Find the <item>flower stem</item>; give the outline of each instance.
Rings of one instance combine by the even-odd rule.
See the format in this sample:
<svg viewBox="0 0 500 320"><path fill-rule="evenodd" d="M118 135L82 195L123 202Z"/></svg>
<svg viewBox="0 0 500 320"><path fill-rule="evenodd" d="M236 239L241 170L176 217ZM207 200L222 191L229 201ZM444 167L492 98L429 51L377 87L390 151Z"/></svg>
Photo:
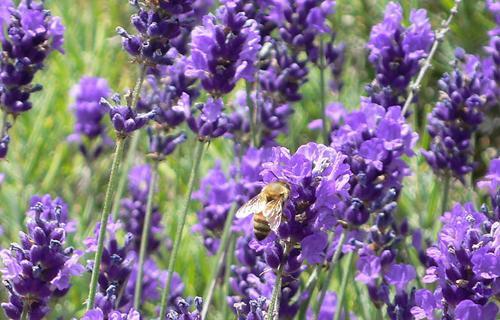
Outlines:
<svg viewBox="0 0 500 320"><path fill-rule="evenodd" d="M146 210L142 233L141 237L141 241L139 255L138 268L136 280L135 284L134 299L134 309L139 311L142 293L142 284L144 268L144 263L146 255L147 249L148 244L149 234L151 230L151 220L153 208L153 201L154 191L158 174L158 167L159 163L158 161L154 161L151 172L151 178L148 192Z"/></svg>
<svg viewBox="0 0 500 320"><path fill-rule="evenodd" d="M126 157L122 167L121 168L121 172L120 177L116 191L112 209L112 214L113 220L117 220L119 211L120 204L124 191L127 180L129 170L132 165L134 158L135 152L137 149L140 138L141 131L139 130L132 134Z"/></svg>
<svg viewBox="0 0 500 320"><path fill-rule="evenodd" d="M354 255L354 251L353 251L349 253L347 257L347 261L345 265L340 289L337 294L337 305L334 320L339 320L342 312L346 286L347 286L347 281L350 275L350 272L352 268L351 264L352 264L353 259Z"/></svg>
<svg viewBox="0 0 500 320"><path fill-rule="evenodd" d="M102 258L104 242L108 220L110 213L111 200L116 178L123 152L124 142L124 138L118 136L116 142L116 147L113 159L110 175L101 216L100 228L98 238L97 249L95 254L89 291L87 302L87 311L93 308L98 282L98 278L100 270L101 258Z"/></svg>
<svg viewBox="0 0 500 320"><path fill-rule="evenodd" d="M223 319L228 319L228 305L225 298L229 296L229 288L230 286L229 281L231 273L231 266L233 262L233 257L232 253L234 253L236 242L236 238L234 235L230 237L229 246L227 252L225 256L225 264L224 283L223 306Z"/></svg>
<svg viewBox="0 0 500 320"><path fill-rule="evenodd" d="M320 79L320 102L322 122L322 138L324 144L328 144L328 129L326 113L326 108L325 75L325 69L324 48L324 44L322 38L320 41L319 73Z"/></svg>
<svg viewBox="0 0 500 320"><path fill-rule="evenodd" d="M121 173L120 178L113 203L112 210L112 216L115 221L118 217L118 214L121 200L127 179L129 169L130 169L138 144L140 136L140 129L133 134L127 153L126 159ZM146 72L147 67L143 64L141 67L139 76L131 93L132 98L129 106L135 109L137 105L144 80Z"/></svg>
<svg viewBox="0 0 500 320"><path fill-rule="evenodd" d="M211 282L206 291L204 295L203 306L201 317L203 320L206 317L216 284L217 278L223 265L224 257L223 257L229 242L231 233L231 228L232 224L236 211L236 207L237 206L233 205L230 210L226 219L218 251L216 257L217 265L213 270L210 276Z"/></svg>
<svg viewBox="0 0 500 320"><path fill-rule="evenodd" d="M163 291L160 308L160 319L164 319L167 311L167 303L170 292L170 288L175 266L175 263L186 221L187 215L196 177L198 173L199 168L204 149L204 141L197 141L192 165L188 185L188 190L182 211L179 223L177 224L175 240L174 239L173 247L168 266L168 272L165 286Z"/></svg>
<svg viewBox="0 0 500 320"><path fill-rule="evenodd" d="M248 81L246 81L246 101L249 108L250 117L249 122L250 126L251 144L254 147L258 147L259 144L257 140L257 130L256 126L257 110L251 95L252 91L252 85L253 84Z"/></svg>
<svg viewBox="0 0 500 320"><path fill-rule="evenodd" d="M26 300L23 304L23 308L22 313L20 319L21 320L27 320L28 318L29 310L29 306L26 302Z"/></svg>
<svg viewBox="0 0 500 320"><path fill-rule="evenodd" d="M448 207L449 194L450 184L450 176L446 175L444 178L443 185L443 195L441 205L441 214L444 214Z"/></svg>
<svg viewBox="0 0 500 320"><path fill-rule="evenodd" d="M132 108L136 108L140 94L144 80L147 68L145 64L144 63L141 67L139 77L136 82L134 89L135 90L131 93L132 95L131 106Z"/></svg>
<svg viewBox="0 0 500 320"><path fill-rule="evenodd" d="M299 311L298 318L299 320L306 319L307 312L308 308L309 305L318 281L318 275L320 270L320 266L318 263L311 274L308 279L302 292L306 292L310 293L307 296L306 300L301 303L301 306Z"/></svg>
<svg viewBox="0 0 500 320"><path fill-rule="evenodd" d="M421 83L426 73L431 67L431 62L436 52L439 45L444 39L445 36L449 29L450 24L453 19L456 15L458 11L458 6L462 0L455 0L455 5L450 9L450 14L447 20L443 21L440 29L436 32L436 36L428 56L425 60L421 69L417 77L414 82L410 85L410 91L407 97L404 105L402 109L402 114L405 115L405 114L412 103L415 96L420 89Z"/></svg>
<svg viewBox="0 0 500 320"><path fill-rule="evenodd" d="M276 276L275 284L272 293L270 305L268 311L268 319L266 320L278 320L279 318L279 313L280 301L282 281L283 272L284 266L284 262L282 262L278 268Z"/></svg>
<svg viewBox="0 0 500 320"><path fill-rule="evenodd" d="M315 319L318 319L319 311L323 303L325 297L334 272L335 266L337 263L341 254L343 245L346 240L346 231L342 230L338 243L330 264L328 273L326 279L323 284L318 302L318 306L315 315Z"/></svg>

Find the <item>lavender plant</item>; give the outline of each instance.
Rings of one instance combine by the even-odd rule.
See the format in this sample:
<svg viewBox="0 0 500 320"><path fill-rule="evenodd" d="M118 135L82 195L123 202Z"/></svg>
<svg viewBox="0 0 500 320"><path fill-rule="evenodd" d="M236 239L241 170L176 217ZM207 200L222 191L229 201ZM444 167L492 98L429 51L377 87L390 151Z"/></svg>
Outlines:
<svg viewBox="0 0 500 320"><path fill-rule="evenodd" d="M22 157L0 164L6 174L0 173L0 246L4 246L26 214L26 233L20 232L20 243L2 248L0 269L6 289L2 307L8 319L78 318L89 320L190 319L203 320L232 318L253 320L304 319L495 319L499 316L498 291L500 202L498 149L494 137L498 100L498 26L500 8L495 0L484 1L488 12L481 13L479 4L464 3L464 11L458 11L459 0L453 2L447 18L435 32L431 26L439 15L434 4L404 12L408 2L389 2L379 23L369 2L317 0L286 1L236 0L216 2L209 0L132 0L131 26L116 28L131 65L139 68L135 87L121 96L112 93L108 83L117 88L127 83L130 72L119 70L120 81L108 71L126 66L94 63L84 46L92 42L109 56L116 42L103 29L107 23L92 26L93 37L76 37L71 23L64 69L55 64L56 75L73 74L75 64L110 76L106 78L83 77L72 91L75 122L69 141L76 142L91 171L88 192L81 196L72 188L80 179L66 174L75 155L65 145L55 148L51 143L71 131L70 124L60 119L58 82L43 91L55 99L54 106L16 124L16 139L28 135L27 149L33 162L25 169ZM0 61L0 106L5 115L0 132L0 158L6 158L14 118L31 108L30 94L39 89L33 78L51 51L62 50L62 24L46 10L43 2L23 0L18 5L0 0L2 54ZM69 202L47 196L31 198L29 211L18 220L19 204L33 190L55 190ZM428 115L427 134L411 126L409 118L425 116L427 105L436 105ZM68 23L68 8L81 8L79 3L60 3L57 9ZM68 219L68 212L85 206L79 226ZM107 187L100 186L101 165L111 164ZM455 50L455 61L434 87L435 79L450 67L441 61ZM89 290L79 260L86 246ZM96 1L81 19L91 19L104 6ZM176 185L184 176L185 161L192 162L186 187ZM365 59L374 67L375 79L369 79L363 69ZM462 37L478 20L477 37ZM112 160L102 155L102 149L115 144ZM299 131L309 123L310 130L323 130L316 143L314 133ZM45 129L52 123L60 124L48 140ZM50 167L33 170L43 159L50 159ZM283 187L279 196L266 192L276 185ZM104 115L110 116L111 134L104 124ZM93 207L102 207L100 218L95 218ZM193 236L187 237L184 230L192 224ZM451 177L464 182L450 187ZM120 165L126 147L128 151L124 167ZM359 97L365 81L367 97ZM460 42L472 55L456 47ZM366 29L366 37L355 34ZM473 5L474 19L468 17Z"/></svg>

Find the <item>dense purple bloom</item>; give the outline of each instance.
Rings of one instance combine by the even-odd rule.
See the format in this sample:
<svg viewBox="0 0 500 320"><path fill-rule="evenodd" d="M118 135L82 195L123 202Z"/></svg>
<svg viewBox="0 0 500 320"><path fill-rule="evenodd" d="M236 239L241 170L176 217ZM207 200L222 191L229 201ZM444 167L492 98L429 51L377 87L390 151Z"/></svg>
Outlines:
<svg viewBox="0 0 500 320"><path fill-rule="evenodd" d="M71 93L75 100L75 103L69 108L74 112L76 120L74 131L77 136L85 136L91 139L95 138L103 133L104 128L101 122L107 111L100 103L102 98L107 99L110 95L111 91L106 80L101 78L85 76L80 79L78 84L73 87Z"/></svg>
<svg viewBox="0 0 500 320"><path fill-rule="evenodd" d="M98 157L108 142L108 138L105 133L105 127L102 120L108 110L100 104L102 98L107 99L111 92L106 80L102 78L85 76L81 78L79 83L73 87L71 93L75 100L74 104L70 108L73 112L76 120L74 128L74 133L69 136L68 141L78 143L80 150L86 158L90 160ZM92 141L96 140L99 136L102 140L97 145L93 145Z"/></svg>
<svg viewBox="0 0 500 320"><path fill-rule="evenodd" d="M318 59L319 51L318 45L313 43L318 35L331 32L327 19L329 15L333 14L335 5L335 1L329 0L312 0L298 1L294 0L292 1L274 1L274 5L270 13L270 19L276 21L279 27L279 33L284 42L286 42L295 55L302 51L306 52L310 60L315 61Z"/></svg>
<svg viewBox="0 0 500 320"><path fill-rule="evenodd" d="M500 158L495 158L497 159L492 159L489 166L489 170L486 176L480 181L477 184L479 188L485 190L493 197L494 197L500 188Z"/></svg>
<svg viewBox="0 0 500 320"><path fill-rule="evenodd" d="M305 61L301 61L298 57L289 54L283 47L278 44L276 44L270 59L268 66L262 69L259 74L260 86L272 96L276 103L281 104L288 102L294 102L299 101L302 97L299 91L300 87L307 81L308 70Z"/></svg>
<svg viewBox="0 0 500 320"><path fill-rule="evenodd" d="M410 126L406 123L399 107L391 107L386 110L381 106L362 99L361 104L361 109L350 113L344 117L344 124L332 133L332 146L348 156L347 160L353 173L350 179L350 194L352 198L346 205L347 209L344 214L346 220L359 226L367 221L370 213L380 209L394 201L402 187L402 179L409 174L409 168L401 157L414 155L413 148L418 138L417 134L412 131Z"/></svg>
<svg viewBox="0 0 500 320"><path fill-rule="evenodd" d="M162 290L165 284L168 272L160 269L152 259L147 259L144 264L144 272L142 282L142 303L151 302L155 302L160 300ZM168 301L168 306L176 306L175 302L183 295L184 289L184 285L180 276L176 273L174 273L172 279L170 294ZM131 272L130 277L127 283L125 294L131 297L134 296L138 265L135 264ZM132 307L132 300L125 308L126 309Z"/></svg>
<svg viewBox="0 0 500 320"><path fill-rule="evenodd" d="M5 0L0 2L0 40L4 40L4 31L11 18L10 10L9 9L13 7L13 3L12 0Z"/></svg>
<svg viewBox="0 0 500 320"><path fill-rule="evenodd" d="M167 128L173 128L181 124L189 115L190 105L199 95L198 88L194 85L196 78L189 77L185 74L186 68L186 58L180 56L172 66L162 66L155 68L153 72L147 76L146 81L147 85L143 91L137 106L138 110L144 112L153 110L157 110L154 120L163 127Z"/></svg>
<svg viewBox="0 0 500 320"><path fill-rule="evenodd" d="M401 4L390 2L386 7L383 21L373 27L367 47L370 52L369 61L375 66L376 76L374 83L368 87L368 92L373 101L387 108L396 105L401 104L400 97L405 94L412 77L417 74L420 68L420 60L426 57L431 47L435 37L428 19L425 9L412 10L410 14L410 26L406 27L402 25L403 14Z"/></svg>
<svg viewBox="0 0 500 320"><path fill-rule="evenodd" d="M248 302L248 306L245 302L239 302L234 304L233 306L236 311L237 317L238 320L265 320L265 315L266 315L265 311L268 307L266 304L267 299L263 297L258 298L260 299L251 300Z"/></svg>
<svg viewBox="0 0 500 320"><path fill-rule="evenodd" d="M200 181L200 190L194 193L193 197L202 203L203 208L197 212L198 224L193 227L193 231L200 233L203 237L204 244L209 253L215 254L219 247L220 237L222 233L227 216L230 209L233 204L235 191L235 182L227 178L225 174L222 170L219 163Z"/></svg>
<svg viewBox="0 0 500 320"><path fill-rule="evenodd" d="M175 134L167 134L160 132L154 132L153 128L148 128L149 146L149 151L148 156L156 161L160 161L165 159L169 155L175 151L176 147L186 141L187 135L183 132Z"/></svg>
<svg viewBox="0 0 500 320"><path fill-rule="evenodd" d="M427 128L432 140L429 151L422 152L427 161L435 172L446 175L451 175L463 181L464 176L474 169L471 160L471 138L483 119L483 109L485 102L485 97L481 95L481 87L482 75L477 65L472 74L467 74L456 65L451 74L445 74L439 82L439 86L441 90L441 96L439 101L428 118L428 124ZM458 59L464 58L463 51L457 50L456 54Z"/></svg>
<svg viewBox="0 0 500 320"><path fill-rule="evenodd" d="M192 6L193 0L181 0L173 2L165 0L141 2L137 0L130 1L138 10L137 14L132 15L131 20L132 24L138 33L133 36L120 27L116 30L122 38L123 48L137 61L141 63L165 65L169 65L173 63L173 58L172 45L170 41L180 36L183 28L189 25L188 13L192 12L193 8Z"/></svg>
<svg viewBox="0 0 500 320"><path fill-rule="evenodd" d="M167 313L166 318L168 320L201 320L201 312L203 305L203 300L199 297L195 297L191 303L181 298L177 299L175 306L175 310L171 310ZM190 312L190 307L194 304L195 310Z"/></svg>
<svg viewBox="0 0 500 320"><path fill-rule="evenodd" d="M136 253L132 250L133 242L133 238L132 234L128 233L125 238L124 245L120 246L117 239L117 231L121 229L122 225L120 222L114 223L110 221L107 226L108 235L109 235L107 242L104 247L98 278L98 288L95 302L95 306L100 309L106 315L110 314L113 310L118 310L128 304L133 298L128 295L119 295L125 289L134 263L136 259ZM97 239L98 228L95 229L96 236L86 239L87 253L92 253L96 251L97 247ZM93 261L88 260L88 267L90 271L93 267Z"/></svg>
<svg viewBox="0 0 500 320"><path fill-rule="evenodd" d="M70 288L70 277L82 274L85 270L78 262L81 253L76 252L70 247L66 247L66 233L72 228L68 225L67 206L60 198L52 199L48 194L42 197L34 196L30 201L31 207L27 214L27 233L20 232L21 244L12 244L10 249L4 249L0 253L3 262L2 277L9 292L9 302L1 304L6 316L11 319L20 319L23 308L27 308L29 318L34 320L43 318L49 311L48 304L51 298L64 296Z"/></svg>
<svg viewBox="0 0 500 320"><path fill-rule="evenodd" d="M206 102L198 105L197 108L200 114L197 117L193 114L186 120L191 130L196 133L199 140L207 140L219 137L226 133L230 127L229 119L224 112L224 104L221 98L214 99L210 97Z"/></svg>
<svg viewBox="0 0 500 320"><path fill-rule="evenodd" d="M294 113L290 105L286 103L282 104L277 103L268 96L261 93L251 95L254 105L258 106L258 113L256 121L260 125L256 134L259 138L258 145L269 145L273 144L275 138L279 135L288 131L288 123L290 116ZM243 142L250 140L250 137L246 136L250 131L249 121L250 117L250 110L247 104L247 94L243 91L237 91L234 106L235 111L230 116L231 128L230 132L238 138L238 141Z"/></svg>
<svg viewBox="0 0 500 320"><path fill-rule="evenodd" d="M210 14L204 17L202 26L197 27L192 31L191 56L187 68L187 75L200 78L202 87L214 97L219 97L228 93L232 90L239 79L244 79L248 81L254 81L254 75L256 71L255 62L260 46L260 38L256 22L246 17L242 12L236 13L232 6L226 5L218 9L216 17Z"/></svg>
<svg viewBox="0 0 500 320"><path fill-rule="evenodd" d="M114 95L112 99L115 105L110 104L106 99L101 99L100 103L104 107L108 108L111 121L118 136L123 137L127 136L134 131L139 129L145 126L156 114L156 110L152 110L146 113L139 114L129 106L121 105L121 100L118 95Z"/></svg>
<svg viewBox="0 0 500 320"><path fill-rule="evenodd" d="M495 319L499 309L494 305L494 298L498 293L498 282L500 278L500 244L498 240L500 236L500 225L496 218L491 218L486 208L479 212L475 210L472 204L468 203L463 206L457 203L450 212L446 212L442 218L443 226L438 236L438 243L427 250L427 254L430 259L429 267L423 280L427 283L436 283L437 287L434 294L442 296L443 307L437 301L433 302L428 292L421 292L428 297L417 300L417 306L411 309L413 314L430 313L430 308L440 309L444 316L457 319L476 319L464 316L471 313L482 315L482 319Z"/></svg>
<svg viewBox="0 0 500 320"><path fill-rule="evenodd" d="M80 320L108 320L106 319L113 320L139 320L142 318L137 310L131 309L126 313L122 313L118 311L112 311L108 313L104 313L100 308L96 308L88 311L85 314Z"/></svg>
<svg viewBox="0 0 500 320"><path fill-rule="evenodd" d="M43 67L44 61L51 52L55 50L62 51L64 27L62 26L58 17L53 17L44 7L43 3L32 1L21 1L17 9L11 8L11 17L7 26L7 35L2 41L2 57L0 67L0 96L1 106L5 112L16 115L31 109L32 105L29 99L31 93L40 90L41 86L31 84L35 73Z"/></svg>

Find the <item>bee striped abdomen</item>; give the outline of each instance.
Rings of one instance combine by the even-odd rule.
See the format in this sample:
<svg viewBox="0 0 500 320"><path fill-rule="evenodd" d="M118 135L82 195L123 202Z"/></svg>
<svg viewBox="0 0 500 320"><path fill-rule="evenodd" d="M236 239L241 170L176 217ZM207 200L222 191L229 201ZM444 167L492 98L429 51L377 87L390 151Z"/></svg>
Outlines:
<svg viewBox="0 0 500 320"><path fill-rule="evenodd" d="M269 234L271 230L269 224L264 216L260 211L259 213L255 213L253 216L253 228L256 239L260 241L266 238Z"/></svg>

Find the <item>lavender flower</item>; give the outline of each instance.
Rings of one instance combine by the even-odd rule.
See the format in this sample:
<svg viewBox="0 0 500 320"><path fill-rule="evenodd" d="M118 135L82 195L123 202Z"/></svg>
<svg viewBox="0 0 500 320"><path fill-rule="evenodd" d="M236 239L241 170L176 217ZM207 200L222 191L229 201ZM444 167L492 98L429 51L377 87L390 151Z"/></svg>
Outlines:
<svg viewBox="0 0 500 320"><path fill-rule="evenodd" d="M170 134L154 133L152 129L148 127L149 147L149 152L148 156L156 161L161 161L165 159L169 155L174 152L175 148L180 144L186 141L187 135L183 132L175 134Z"/></svg>
<svg viewBox="0 0 500 320"><path fill-rule="evenodd" d="M133 240L133 236L129 232L126 236L124 245L120 246L116 237L118 230L123 229L120 222L114 223L110 221L107 226L109 237L103 251L98 280L98 290L96 295L95 306L101 310L106 315L110 314L113 310L118 310L124 307L132 300L132 296L120 294L126 287L133 265L136 259L136 253L132 250ZM86 239L87 253L93 253L97 248L97 238L98 228L96 227L95 232L95 236ZM88 269L92 271L93 265L93 260L88 260Z"/></svg>
<svg viewBox="0 0 500 320"><path fill-rule="evenodd" d="M138 34L132 35L127 32L121 27L117 28L117 32L122 38L123 47L137 62L150 64L169 65L173 63L173 56L172 47L170 41L181 35L181 29L189 24L186 18L188 13L192 11L192 0L184 0L173 2L164 0L140 2L135 0L130 3L139 11L131 17L131 21Z"/></svg>
<svg viewBox="0 0 500 320"><path fill-rule="evenodd" d="M168 272L160 269L152 259L147 259L144 264L144 273L142 281L142 294L141 298L142 303L159 301L161 296L161 290L165 284ZM177 273L173 273L170 295L168 301L168 305L171 306L175 309L176 301L183 295L184 289L184 285L180 277ZM130 277L127 283L125 294L132 298L134 294L138 267L136 263L131 272ZM124 308L125 310L132 307L132 302L130 299L130 303Z"/></svg>
<svg viewBox="0 0 500 320"><path fill-rule="evenodd" d="M445 74L439 82L439 86L442 91L440 100L428 118L428 124L427 128L432 139L430 150L421 152L436 173L453 176L462 181L465 175L473 170L473 164L470 159L472 134L476 131L483 118L483 110L485 99L481 94L481 85L482 75L477 66L472 74L467 74L460 70L458 62L451 74ZM464 52L459 50L455 53L458 59L464 58Z"/></svg>
<svg viewBox="0 0 500 320"><path fill-rule="evenodd" d="M4 36L4 32L5 28L9 21L11 16L9 9L13 7L13 2L10 0L5 0L0 3L0 28L1 32L0 33L0 40L2 40L3 42Z"/></svg>
<svg viewBox="0 0 500 320"><path fill-rule="evenodd" d="M495 320L499 311L493 299L498 292L497 286L500 275L500 258L498 253L500 229L497 219L491 217L484 206L481 213L475 210L472 204L468 203L464 205L456 204L450 212L446 212L442 218L443 226L438 236L438 243L427 250L427 254L430 259L430 264L423 279L425 283L437 283L437 288L433 293L425 289L416 292L416 306L411 309L412 314L421 319L425 316L439 311L447 319L469 319L470 314L475 314L486 320Z"/></svg>
<svg viewBox="0 0 500 320"><path fill-rule="evenodd" d="M224 105L221 98L214 99L210 97L206 102L197 106L200 114L197 118L192 113L187 120L187 122L191 130L197 134L199 140L203 141L220 137L228 131L230 124L227 116L223 112Z"/></svg>
<svg viewBox="0 0 500 320"><path fill-rule="evenodd" d="M350 179L350 194L352 199L345 205L347 209L344 213L344 218L356 225L361 225L367 221L371 212L375 212L394 201L402 187L402 179L409 174L409 168L402 159L403 155L410 156L414 154L412 150L419 136L411 130L410 126L406 123L399 107L390 107L387 111L381 106L364 99L361 102L361 110L352 112L344 117L345 124L331 134L332 146L348 156L347 160L353 173Z"/></svg>
<svg viewBox="0 0 500 320"><path fill-rule="evenodd" d="M192 303L190 303L185 300L181 298L177 299L176 306L178 311L171 310L167 313L166 318L168 320L201 320L201 312L203 304L203 300L199 297L195 297ZM195 307L195 311L188 311L193 303Z"/></svg>
<svg viewBox="0 0 500 320"><path fill-rule="evenodd" d="M102 78L84 76L80 80L78 84L73 87L71 93L75 100L75 102L70 108L74 113L76 121L74 128L74 133L69 136L68 140L72 142L77 142L83 154L90 159L95 159L101 152L107 141L105 133L105 128L102 122L102 119L108 110L100 104L101 99L107 99L111 92L106 80ZM93 150L89 150L89 143L96 139L97 137L101 137L103 141Z"/></svg>
<svg viewBox="0 0 500 320"><path fill-rule="evenodd" d="M108 108L110 117L115 130L118 137L124 138L134 131L139 129L145 126L151 118L152 119L156 114L156 110L153 110L146 113L139 114L129 106L125 106L120 103L121 99L118 95L114 95L112 99L116 105L112 105L106 100L102 98L100 102L102 106Z"/></svg>
<svg viewBox="0 0 500 320"><path fill-rule="evenodd" d="M91 139L96 137L102 133L104 129L101 123L101 121L107 110L99 104L102 98L107 99L111 92L106 80L102 78L83 76L77 85L73 87L71 94L75 99L75 104L71 106L72 111L74 112L77 120L74 131L78 135L83 135Z"/></svg>
<svg viewBox="0 0 500 320"><path fill-rule="evenodd" d="M7 35L2 41L2 58L0 64L0 96L1 108L6 112L15 116L32 108L29 98L31 93L40 90L42 86L31 84L35 73L43 67L44 61L51 52L55 50L62 52L63 37L64 29L58 17L53 17L44 7L43 3L32 1L21 1L17 9L11 8L11 17L7 27Z"/></svg>
<svg viewBox="0 0 500 320"><path fill-rule="evenodd" d="M417 74L420 68L419 62L427 56L435 37L424 9L412 10L410 16L411 25L407 28L403 27L402 22L403 15L401 6L397 3L391 2L386 7L383 21L373 27L367 47L370 52L369 61L375 66L376 76L374 83L367 88L372 101L386 107L402 104L400 98L405 96L407 88L413 76Z"/></svg>
<svg viewBox="0 0 500 320"><path fill-rule="evenodd" d="M155 72L149 75L146 82L148 85L143 92L137 105L137 109L144 112L156 110L155 121L163 127L167 128L173 128L181 124L189 115L189 111L191 104L199 95L198 88L194 84L197 79L186 76L186 59L181 57L171 66L163 66L155 68Z"/></svg>
<svg viewBox="0 0 500 320"><path fill-rule="evenodd" d="M99 308L88 310L85 314L80 320L107 320L105 319L114 320L140 320L141 318L139 312L133 309L126 313L122 313L118 311L113 311L109 313L105 313Z"/></svg>
<svg viewBox="0 0 500 320"><path fill-rule="evenodd" d="M331 291L327 291L322 305L320 307L317 319L320 320L330 320L334 318L337 311L338 304L337 301L337 294ZM313 314L313 310L310 308L307 312L307 319L316 319ZM340 320L347 319L343 311L339 318ZM349 319L357 320L354 314L350 314Z"/></svg>
<svg viewBox="0 0 500 320"><path fill-rule="evenodd" d="M66 234L72 227L68 225L67 206L60 198L52 199L48 194L42 197L35 196L30 200L31 208L26 214L28 218L27 227L27 233L20 232L21 244L12 244L10 249L5 249L0 252L4 267L1 271L4 282L9 292L9 302L1 304L8 319L20 319L23 309L27 310L27 314L30 319L42 319L50 310L48 303L51 298L64 296L68 291L71 285L70 280L72 276L78 276L84 272L84 267L77 262L81 254L76 252L70 247L65 247Z"/></svg>
<svg viewBox="0 0 500 320"><path fill-rule="evenodd" d="M257 23L253 20L249 19L241 12L236 13L230 5L220 7L216 16L208 15L204 17L202 26L197 27L192 31L191 54L187 67L187 75L201 79L202 88L215 97L219 97L228 93L232 90L239 79L244 79L248 81L253 81L255 72L255 61L260 48L260 37L258 32Z"/></svg>
<svg viewBox="0 0 500 320"><path fill-rule="evenodd" d="M306 66L306 62L299 59L296 56L288 54L285 48L277 44L274 49L268 66L262 69L259 76L260 84L265 91L269 92L275 102L279 104L283 104L287 102L295 102L301 100L302 96L299 92L300 87L307 81L308 70Z"/></svg>
<svg viewBox="0 0 500 320"><path fill-rule="evenodd" d="M282 1L275 1L272 9L270 13L270 19L276 21L279 26L279 33L284 42L291 48L293 55L297 55L302 51L306 52L311 61L317 61L319 54L319 48L314 42L318 35L332 32L327 23L327 17L334 13L335 1L329 0L315 0L297 1L293 0L288 2Z"/></svg>
<svg viewBox="0 0 500 320"><path fill-rule="evenodd" d="M485 190L493 197L495 196L498 191L500 187L500 158L495 158L497 159L492 159L489 166L489 170L486 176L482 180L477 183L478 188Z"/></svg>

